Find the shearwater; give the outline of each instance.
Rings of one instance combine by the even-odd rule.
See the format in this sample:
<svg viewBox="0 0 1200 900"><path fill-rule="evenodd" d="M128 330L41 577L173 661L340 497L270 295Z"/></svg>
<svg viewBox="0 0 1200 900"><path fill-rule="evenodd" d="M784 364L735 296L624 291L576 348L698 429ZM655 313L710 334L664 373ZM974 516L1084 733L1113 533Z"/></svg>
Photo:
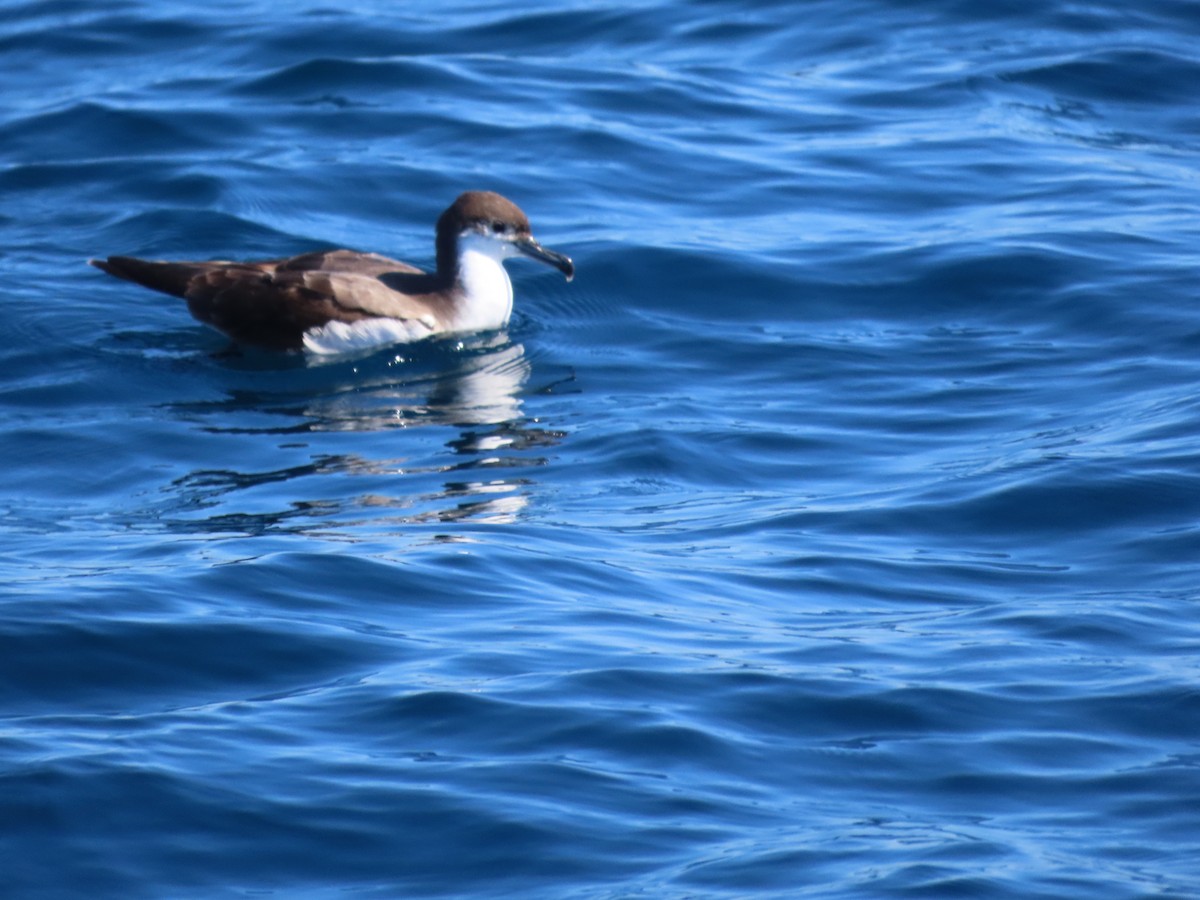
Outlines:
<svg viewBox="0 0 1200 900"><path fill-rule="evenodd" d="M339 353L398 342L411 342L433 336L494 330L506 326L512 312L512 285L502 262L510 257L525 256L558 268L570 282L575 272L571 258L544 247L533 238L527 216L513 203L495 192L471 191L461 194L438 219L436 229L436 271L428 272L382 255L345 250L319 251L288 258L246 262L214 261L152 261L119 255L89 261L105 272L167 294L184 298L192 315L240 343L278 350L305 350L319 354Z"/></svg>

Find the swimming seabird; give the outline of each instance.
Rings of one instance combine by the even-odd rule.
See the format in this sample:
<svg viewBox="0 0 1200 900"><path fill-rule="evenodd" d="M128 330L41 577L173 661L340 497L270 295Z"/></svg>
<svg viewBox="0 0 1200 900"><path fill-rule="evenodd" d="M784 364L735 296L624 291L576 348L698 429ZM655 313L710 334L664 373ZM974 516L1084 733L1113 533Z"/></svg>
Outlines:
<svg viewBox="0 0 1200 900"><path fill-rule="evenodd" d="M112 275L185 299L193 317L222 331L238 343L274 349L332 353L441 335L500 329L507 323L512 311L512 287L502 261L520 254L558 268L570 282L575 273L571 258L541 246L532 236L528 218L514 203L493 192L471 191L461 194L438 219L436 229L436 271L431 273L380 255L346 250L320 251L284 259L247 262L211 261L149 261L122 255L89 262Z"/></svg>

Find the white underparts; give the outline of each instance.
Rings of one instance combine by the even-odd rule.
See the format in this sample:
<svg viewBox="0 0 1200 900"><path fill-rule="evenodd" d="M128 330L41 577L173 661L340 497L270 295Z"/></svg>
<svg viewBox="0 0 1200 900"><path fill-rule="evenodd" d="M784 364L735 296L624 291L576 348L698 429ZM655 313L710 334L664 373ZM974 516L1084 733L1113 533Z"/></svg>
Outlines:
<svg viewBox="0 0 1200 900"><path fill-rule="evenodd" d="M435 329L420 320L405 320L381 317L364 319L351 323L332 321L321 327L311 329L303 334L304 347L310 353L322 355L355 352L398 343L406 343L423 339L435 333Z"/></svg>
<svg viewBox="0 0 1200 900"><path fill-rule="evenodd" d="M476 233L470 232L459 237L458 279L463 293L454 319L453 330L459 332L471 332L500 329L506 325L511 315L513 302L512 286L502 261L518 253L511 242Z"/></svg>

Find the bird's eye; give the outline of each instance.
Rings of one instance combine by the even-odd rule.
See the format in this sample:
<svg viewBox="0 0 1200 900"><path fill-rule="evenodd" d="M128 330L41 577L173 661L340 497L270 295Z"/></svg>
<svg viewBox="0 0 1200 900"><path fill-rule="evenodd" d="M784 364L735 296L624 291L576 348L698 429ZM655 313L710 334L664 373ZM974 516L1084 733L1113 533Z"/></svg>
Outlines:
<svg viewBox="0 0 1200 900"><path fill-rule="evenodd" d="M492 222L492 232L499 234L507 232L508 227L505 223L497 222Z"/></svg>

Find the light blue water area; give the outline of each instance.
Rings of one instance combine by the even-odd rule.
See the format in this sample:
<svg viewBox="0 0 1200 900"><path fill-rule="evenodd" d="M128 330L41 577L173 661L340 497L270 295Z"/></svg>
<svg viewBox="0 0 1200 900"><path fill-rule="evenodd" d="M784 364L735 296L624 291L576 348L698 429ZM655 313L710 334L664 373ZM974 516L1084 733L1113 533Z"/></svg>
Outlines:
<svg viewBox="0 0 1200 900"><path fill-rule="evenodd" d="M16 897L755 897L1192 898L1200 895L1200 120L1200 7L1193 3L760 2L223 4L25 0L0 5L0 333L0 894ZM522 205L544 244L575 257L578 278L513 261L517 313L507 331L324 361L252 351L234 356L178 302L103 276L87 257L258 258L342 245L432 264L432 222L458 191L495 189Z"/></svg>

